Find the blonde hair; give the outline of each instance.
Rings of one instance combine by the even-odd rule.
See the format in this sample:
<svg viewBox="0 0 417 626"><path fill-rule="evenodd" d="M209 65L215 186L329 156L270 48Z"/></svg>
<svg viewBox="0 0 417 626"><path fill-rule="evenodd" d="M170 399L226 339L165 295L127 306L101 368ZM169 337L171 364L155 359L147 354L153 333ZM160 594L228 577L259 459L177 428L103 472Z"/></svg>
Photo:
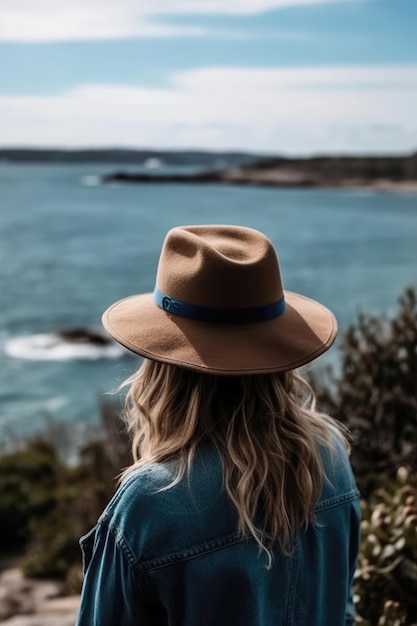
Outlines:
<svg viewBox="0 0 417 626"><path fill-rule="evenodd" d="M336 427L334 420L316 411L314 394L308 383L295 372L240 376L221 376L195 372L167 364L145 360L139 370L125 383L130 385L124 404L127 424L132 436L133 465L125 471L124 476L135 468L157 462L175 460L178 469L174 480L168 488L179 482L190 469L198 444L204 440L210 440L219 450L223 465L225 489L238 514L241 536L252 536L267 554L270 566L272 557L271 546L277 539L283 552L289 554L292 550L297 532L314 521L314 509L320 495L325 477L319 448L322 444L332 449Z"/></svg>

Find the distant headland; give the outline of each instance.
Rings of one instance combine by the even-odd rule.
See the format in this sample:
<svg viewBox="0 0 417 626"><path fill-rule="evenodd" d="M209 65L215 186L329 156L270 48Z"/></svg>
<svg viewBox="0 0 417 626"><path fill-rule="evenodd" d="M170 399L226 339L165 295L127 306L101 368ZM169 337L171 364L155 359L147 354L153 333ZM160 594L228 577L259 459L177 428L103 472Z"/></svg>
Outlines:
<svg viewBox="0 0 417 626"><path fill-rule="evenodd" d="M227 166L221 169L206 169L193 173L168 173L163 171L141 172L136 173L120 171L101 177L101 183L151 183L155 184L170 183L247 185L269 187L316 187L339 188L366 188L383 191L399 190L417 193L417 153L409 156L322 156L307 158L287 158L283 157L269 158L265 157L235 166Z"/></svg>
<svg viewBox="0 0 417 626"><path fill-rule="evenodd" d="M242 152L175 151L110 149L84 150L46 150L2 148L0 152L0 160L8 162L31 163L102 163L138 166L138 172L119 170L102 176L100 180L105 184L111 183L162 184L166 183L199 184L220 184L283 187L369 188L383 191L398 190L417 192L417 153L401 156L335 156L331 155L297 158L278 156L274 157ZM184 166L194 167L194 171L185 173L177 170Z"/></svg>

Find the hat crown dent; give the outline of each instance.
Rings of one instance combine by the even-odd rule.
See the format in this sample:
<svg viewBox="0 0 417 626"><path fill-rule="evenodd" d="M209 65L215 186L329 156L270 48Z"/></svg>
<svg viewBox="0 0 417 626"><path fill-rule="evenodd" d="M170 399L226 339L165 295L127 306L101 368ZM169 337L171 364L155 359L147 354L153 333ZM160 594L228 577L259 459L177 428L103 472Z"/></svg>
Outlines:
<svg viewBox="0 0 417 626"><path fill-rule="evenodd" d="M191 304L210 307L226 308L257 307L267 305L280 300L283 295L283 289L278 260L275 250L267 237L258 231L244 227L230 226L190 226L175 228L168 232L162 250L158 268L156 284L159 290L171 297Z"/></svg>

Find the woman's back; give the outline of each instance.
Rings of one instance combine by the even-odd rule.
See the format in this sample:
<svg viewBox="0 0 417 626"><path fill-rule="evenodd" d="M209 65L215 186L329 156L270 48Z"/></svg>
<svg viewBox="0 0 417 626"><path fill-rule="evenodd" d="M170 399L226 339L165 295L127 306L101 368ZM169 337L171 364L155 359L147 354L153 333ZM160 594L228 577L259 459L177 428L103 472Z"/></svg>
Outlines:
<svg viewBox="0 0 417 626"><path fill-rule="evenodd" d="M96 528L81 541L88 568L86 582L89 593L84 594L79 623L99 626L146 624L178 626L285 626L349 626L355 622L350 590L359 538L359 512L358 495L347 456L341 442L337 442L333 454L323 448L323 462L327 477L316 511L316 524L300 531L291 555L283 555L277 545L273 551L272 565L268 569L268 559L253 538L243 538L237 530L237 515L223 488L222 466L216 449L210 444L200 444L190 475L168 489L164 489L175 477L176 469L172 463L159 463L131 471L102 515ZM89 587L88 576L95 582Z"/></svg>

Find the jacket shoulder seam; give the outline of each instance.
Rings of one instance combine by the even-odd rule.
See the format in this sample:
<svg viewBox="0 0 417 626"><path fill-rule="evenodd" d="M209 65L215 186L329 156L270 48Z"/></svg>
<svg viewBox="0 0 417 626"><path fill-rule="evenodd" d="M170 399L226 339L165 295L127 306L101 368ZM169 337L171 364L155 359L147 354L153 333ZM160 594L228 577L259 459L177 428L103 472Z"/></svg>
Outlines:
<svg viewBox="0 0 417 626"><path fill-rule="evenodd" d="M120 500L124 495L126 491L135 480L136 476L132 473L121 484L104 510L97 523L104 523L108 525L108 521L118 504ZM143 475L149 474L153 470L150 468L143 468Z"/></svg>
<svg viewBox="0 0 417 626"><path fill-rule="evenodd" d="M94 530L98 530L100 527L107 530L112 537L117 548L123 556L127 563L133 575L144 593L149 592L147 581L144 573L137 570L136 565L136 558L132 549L121 531L117 528L103 520L99 520Z"/></svg>

